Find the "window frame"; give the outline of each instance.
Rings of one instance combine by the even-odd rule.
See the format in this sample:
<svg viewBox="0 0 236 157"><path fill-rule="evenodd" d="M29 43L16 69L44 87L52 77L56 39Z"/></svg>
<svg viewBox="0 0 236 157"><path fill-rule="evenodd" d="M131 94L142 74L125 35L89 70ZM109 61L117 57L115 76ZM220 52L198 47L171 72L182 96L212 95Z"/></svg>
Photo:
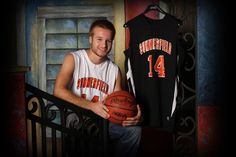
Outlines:
<svg viewBox="0 0 236 157"><path fill-rule="evenodd" d="M35 68L38 69L36 73L35 71L35 76L38 76L38 88L39 88L44 91L47 91L47 83L46 70L46 32L45 23L47 19L64 18L81 18L85 17L89 18L94 17L106 17L109 21L113 22L114 16L113 9L112 5L87 5L85 6L50 6L38 7L37 14L37 32L38 36L37 41L37 47L36 52L35 50L36 55L38 59L35 61L37 66L39 66ZM112 51L114 52L114 48Z"/></svg>

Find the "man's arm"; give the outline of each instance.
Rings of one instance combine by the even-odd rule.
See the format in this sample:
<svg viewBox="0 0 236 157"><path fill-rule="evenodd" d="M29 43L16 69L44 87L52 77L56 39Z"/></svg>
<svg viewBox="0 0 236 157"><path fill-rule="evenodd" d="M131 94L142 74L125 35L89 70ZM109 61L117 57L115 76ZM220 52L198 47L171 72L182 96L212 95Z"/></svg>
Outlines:
<svg viewBox="0 0 236 157"><path fill-rule="evenodd" d="M55 84L53 93L55 96L65 100L76 105L86 109L90 110L104 118L108 118L109 116L109 114L107 112L108 110L105 105L102 104L102 102L92 102L85 99L81 97L76 96L72 91L68 88L71 82L72 81L75 64L73 55L71 54L67 54L69 55L66 55L61 68L57 76Z"/></svg>

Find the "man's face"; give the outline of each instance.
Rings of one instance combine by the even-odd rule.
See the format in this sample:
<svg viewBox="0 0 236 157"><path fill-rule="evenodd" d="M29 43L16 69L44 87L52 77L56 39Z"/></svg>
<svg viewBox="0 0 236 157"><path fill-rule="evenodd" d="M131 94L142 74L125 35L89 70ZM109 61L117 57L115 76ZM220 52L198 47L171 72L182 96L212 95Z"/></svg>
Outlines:
<svg viewBox="0 0 236 157"><path fill-rule="evenodd" d="M95 27L92 32L92 34L89 38L89 40L92 52L96 54L97 56L101 57L105 57L110 51L112 47L112 33L109 29L105 29L100 27Z"/></svg>

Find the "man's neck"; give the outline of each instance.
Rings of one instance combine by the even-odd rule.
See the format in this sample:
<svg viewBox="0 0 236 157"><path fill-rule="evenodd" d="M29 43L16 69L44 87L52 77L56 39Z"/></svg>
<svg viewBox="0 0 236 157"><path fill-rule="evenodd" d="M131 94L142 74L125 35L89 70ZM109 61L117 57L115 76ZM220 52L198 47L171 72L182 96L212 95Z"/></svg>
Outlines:
<svg viewBox="0 0 236 157"><path fill-rule="evenodd" d="M105 61L107 59L104 57L100 57L98 56L94 53L93 53L91 49L87 49L86 51L89 59L90 59L91 62L95 64L99 64Z"/></svg>

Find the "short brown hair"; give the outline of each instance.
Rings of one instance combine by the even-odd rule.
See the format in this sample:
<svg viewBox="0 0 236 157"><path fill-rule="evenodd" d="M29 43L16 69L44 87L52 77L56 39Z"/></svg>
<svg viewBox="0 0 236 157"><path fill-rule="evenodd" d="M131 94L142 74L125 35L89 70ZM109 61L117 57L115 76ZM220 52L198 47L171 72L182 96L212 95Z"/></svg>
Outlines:
<svg viewBox="0 0 236 157"><path fill-rule="evenodd" d="M95 27L99 27L103 28L108 29L112 32L112 40L114 39L116 31L115 32L115 28L114 26L110 21L103 19L101 20L97 20L92 23L90 28L89 31L89 35L91 36L93 32L92 32Z"/></svg>

